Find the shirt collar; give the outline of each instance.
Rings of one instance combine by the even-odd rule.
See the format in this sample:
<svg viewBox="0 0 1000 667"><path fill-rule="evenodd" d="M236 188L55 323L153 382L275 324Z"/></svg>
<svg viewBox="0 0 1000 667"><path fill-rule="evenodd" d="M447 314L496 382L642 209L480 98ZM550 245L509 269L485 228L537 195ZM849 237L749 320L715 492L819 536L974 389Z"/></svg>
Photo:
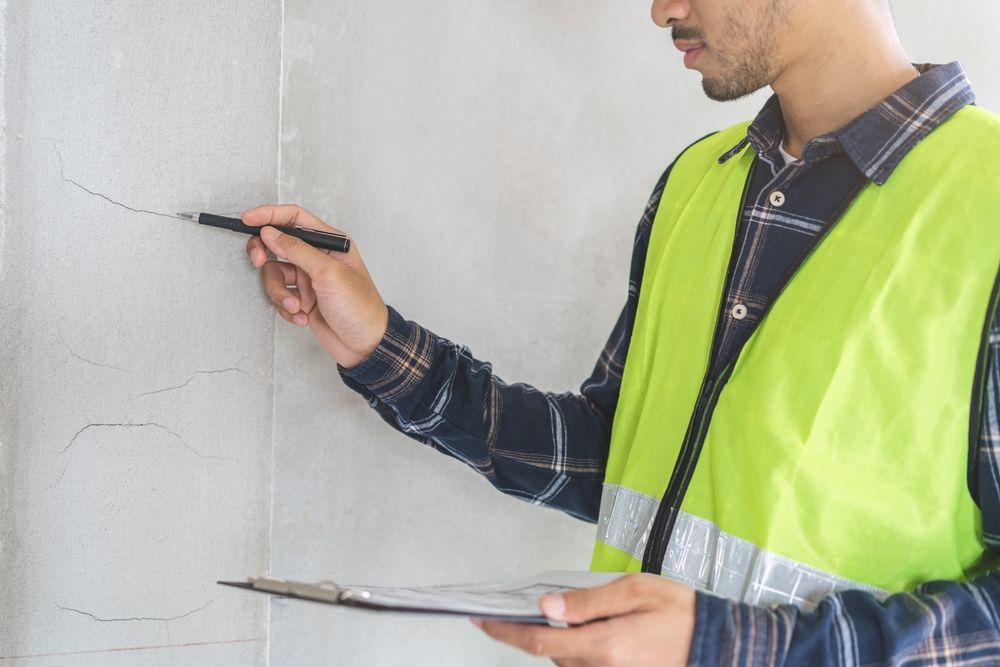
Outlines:
<svg viewBox="0 0 1000 667"><path fill-rule="evenodd" d="M846 154L861 173L878 185L884 184L894 169L917 143L961 108L975 101L975 95L960 62L954 62L944 65L923 64L915 66L922 75L909 82L879 104L839 129L811 140L804 147L802 159L808 163L842 152ZM723 163L739 153L749 144L763 160L781 165L777 150L784 138L784 123L777 95L772 95L747 130L747 135L735 146L720 157L718 162Z"/></svg>

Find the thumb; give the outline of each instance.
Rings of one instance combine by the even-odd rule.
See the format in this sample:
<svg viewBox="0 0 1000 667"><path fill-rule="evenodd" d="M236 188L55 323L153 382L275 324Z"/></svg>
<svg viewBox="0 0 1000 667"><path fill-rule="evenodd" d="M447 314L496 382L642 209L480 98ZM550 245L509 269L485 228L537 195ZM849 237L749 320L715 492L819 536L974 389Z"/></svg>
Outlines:
<svg viewBox="0 0 1000 667"><path fill-rule="evenodd" d="M543 596L540 601L541 610L547 618L565 621L571 624L579 624L626 614L636 610L641 606L644 598L639 583L631 576L625 576L609 584L599 587Z"/></svg>
<svg viewBox="0 0 1000 667"><path fill-rule="evenodd" d="M289 261L304 270L310 277L314 277L318 273L332 261L330 256L298 238L283 233L271 226L264 226L260 232L260 237L270 251L280 258Z"/></svg>

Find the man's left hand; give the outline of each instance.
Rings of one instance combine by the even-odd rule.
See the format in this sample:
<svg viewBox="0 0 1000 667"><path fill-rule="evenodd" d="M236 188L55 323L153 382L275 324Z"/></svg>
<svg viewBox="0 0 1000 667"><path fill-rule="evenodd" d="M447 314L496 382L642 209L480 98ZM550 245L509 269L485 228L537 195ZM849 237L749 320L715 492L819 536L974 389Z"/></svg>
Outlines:
<svg viewBox="0 0 1000 667"><path fill-rule="evenodd" d="M695 594L692 589L661 577L649 574L630 574L601 587L545 596L540 601L541 611L548 619L567 622L571 627L563 629L535 625L490 621L473 621L492 637L521 649L533 655L551 657L559 667L674 666L682 667L687 664L695 621Z"/></svg>

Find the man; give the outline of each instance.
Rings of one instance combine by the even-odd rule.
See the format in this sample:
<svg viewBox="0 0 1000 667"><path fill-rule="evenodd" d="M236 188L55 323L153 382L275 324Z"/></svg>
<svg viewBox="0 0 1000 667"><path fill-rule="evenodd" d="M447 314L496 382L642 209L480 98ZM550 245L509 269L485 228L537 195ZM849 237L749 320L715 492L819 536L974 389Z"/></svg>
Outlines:
<svg viewBox="0 0 1000 667"><path fill-rule="evenodd" d="M960 65L913 67L900 47L885 0L654 0L653 20L667 28L711 99L732 100L769 85L775 94L756 119L703 138L684 151L660 179L637 233L629 299L604 354L578 396L546 394L522 385L506 385L465 351L386 308L357 253L331 257L275 230L288 223L329 229L297 206L265 206L244 213L247 224L268 225L247 248L281 317L310 330L341 367L341 374L391 425L470 464L503 490L599 523L594 568L642 573L596 589L542 599L543 613L577 627L561 629L486 622L480 626L494 637L565 665L1000 664L1000 576L991 572L1000 548L1000 331L995 322L998 305L1000 118L977 108ZM267 251L288 262L267 262Z"/></svg>

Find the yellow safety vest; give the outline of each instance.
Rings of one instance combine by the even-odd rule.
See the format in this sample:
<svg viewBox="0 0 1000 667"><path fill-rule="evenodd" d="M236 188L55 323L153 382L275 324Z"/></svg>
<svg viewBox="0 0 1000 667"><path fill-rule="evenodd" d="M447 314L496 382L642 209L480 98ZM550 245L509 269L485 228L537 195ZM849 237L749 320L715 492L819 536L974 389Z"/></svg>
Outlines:
<svg viewBox="0 0 1000 667"><path fill-rule="evenodd" d="M713 135L686 150L672 169L654 222L612 436L592 568L620 572L652 569L706 591L755 604L793 603L807 609L833 591L856 587L884 595L934 579L961 580L986 567L979 512L967 487L971 428L977 427L984 344L983 324L992 308L1000 258L1000 118L982 109L967 106L913 147L884 186L868 184L796 272L732 364L715 381L706 374L742 197L754 157L751 147L721 165L717 158L745 135L746 123ZM657 511L670 479L674 502Z"/></svg>

